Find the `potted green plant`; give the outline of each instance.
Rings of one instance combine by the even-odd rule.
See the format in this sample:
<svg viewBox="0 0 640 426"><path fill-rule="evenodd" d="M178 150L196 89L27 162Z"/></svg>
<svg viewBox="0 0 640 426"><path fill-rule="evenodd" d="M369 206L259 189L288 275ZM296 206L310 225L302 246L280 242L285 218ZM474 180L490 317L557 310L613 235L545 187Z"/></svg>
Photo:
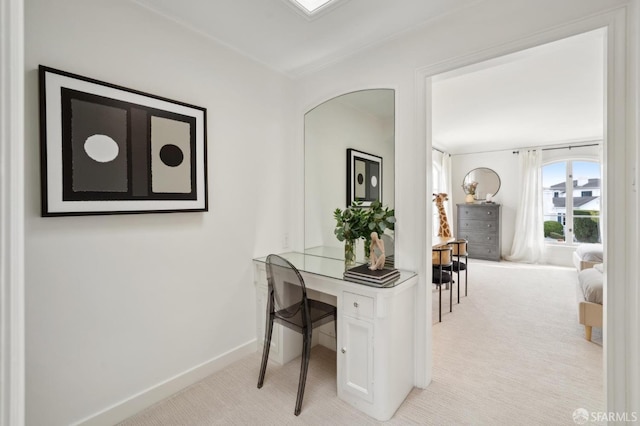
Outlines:
<svg viewBox="0 0 640 426"><path fill-rule="evenodd" d="M355 265L355 244L358 239L362 237L366 220L365 213L359 201L354 201L350 207L347 207L344 211L337 207L333 214L336 221L336 225L334 232L338 240L345 243L345 263L348 265Z"/></svg>

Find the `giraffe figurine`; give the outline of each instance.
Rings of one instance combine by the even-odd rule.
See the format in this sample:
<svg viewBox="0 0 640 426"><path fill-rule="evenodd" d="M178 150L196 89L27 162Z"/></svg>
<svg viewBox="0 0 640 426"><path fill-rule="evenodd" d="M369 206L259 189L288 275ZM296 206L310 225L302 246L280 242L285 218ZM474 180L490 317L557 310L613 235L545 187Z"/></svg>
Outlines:
<svg viewBox="0 0 640 426"><path fill-rule="evenodd" d="M433 201L435 202L439 212L439 219L440 223L438 232L437 236L443 238L448 238L452 237L450 228L448 222L443 202L448 200L447 194L445 193L432 194L435 197Z"/></svg>

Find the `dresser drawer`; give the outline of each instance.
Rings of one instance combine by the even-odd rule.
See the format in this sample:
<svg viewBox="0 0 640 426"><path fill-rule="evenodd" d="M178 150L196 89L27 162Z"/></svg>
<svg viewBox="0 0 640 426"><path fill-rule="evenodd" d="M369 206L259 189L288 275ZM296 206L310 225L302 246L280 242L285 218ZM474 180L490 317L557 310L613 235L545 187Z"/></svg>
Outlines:
<svg viewBox="0 0 640 426"><path fill-rule="evenodd" d="M373 318L374 312L374 299L370 297L348 292L344 292L343 305L343 311L345 315L357 318Z"/></svg>
<svg viewBox="0 0 640 426"><path fill-rule="evenodd" d="M459 220L471 219L478 220L497 220L499 213L498 206L475 205L473 206L461 206L459 209Z"/></svg>
<svg viewBox="0 0 640 426"><path fill-rule="evenodd" d="M460 219L458 232L459 234L472 233L487 233L498 232L498 222L493 220L480 220Z"/></svg>
<svg viewBox="0 0 640 426"><path fill-rule="evenodd" d="M469 243L468 248L468 253L469 257L478 259L493 260L500 260L501 254L498 247L494 243L493 245L483 244L475 244Z"/></svg>
<svg viewBox="0 0 640 426"><path fill-rule="evenodd" d="M470 244L487 244L492 245L496 244L498 240L498 236L497 232L470 232L465 233L465 232L460 233L459 237L466 239Z"/></svg>

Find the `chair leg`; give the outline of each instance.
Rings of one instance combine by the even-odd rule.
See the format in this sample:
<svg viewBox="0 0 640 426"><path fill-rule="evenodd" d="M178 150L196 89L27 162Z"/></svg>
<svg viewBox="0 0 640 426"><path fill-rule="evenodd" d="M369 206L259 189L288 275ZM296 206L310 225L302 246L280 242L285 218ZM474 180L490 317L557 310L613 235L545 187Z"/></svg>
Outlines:
<svg viewBox="0 0 640 426"><path fill-rule="evenodd" d="M457 302L459 305L460 301L460 259L460 255L458 255L457 258L458 262L457 273L457 282L458 280L457 287Z"/></svg>
<svg viewBox="0 0 640 426"><path fill-rule="evenodd" d="M467 292L468 274L468 256L465 256L465 267L466 265L465 272L465 297L467 296Z"/></svg>
<svg viewBox="0 0 640 426"><path fill-rule="evenodd" d="M257 387L260 388L263 386L264 379L267 365L269 356L270 346L272 336L273 326L273 319L269 314L267 321L267 327L265 339L263 349L263 354L260 373L258 382Z"/></svg>
<svg viewBox="0 0 640 426"><path fill-rule="evenodd" d="M440 266L439 270L440 278L440 284L438 285L439 289L439 322L441 322L441 307L442 285L443 285L442 280L442 269Z"/></svg>
<svg viewBox="0 0 640 426"><path fill-rule="evenodd" d="M303 398L310 356L310 352L312 337L312 330L308 329L303 335L303 350L299 383L298 391L295 409L294 413L297 417L300 414Z"/></svg>
<svg viewBox="0 0 640 426"><path fill-rule="evenodd" d="M453 296L452 298L453 289L453 285L454 283L452 278L453 276L453 267L451 267L450 272L451 281L450 282L450 312L452 312L452 304Z"/></svg>
<svg viewBox="0 0 640 426"><path fill-rule="evenodd" d="M592 326L589 326L585 325L585 336L586 340L591 341L592 337Z"/></svg>

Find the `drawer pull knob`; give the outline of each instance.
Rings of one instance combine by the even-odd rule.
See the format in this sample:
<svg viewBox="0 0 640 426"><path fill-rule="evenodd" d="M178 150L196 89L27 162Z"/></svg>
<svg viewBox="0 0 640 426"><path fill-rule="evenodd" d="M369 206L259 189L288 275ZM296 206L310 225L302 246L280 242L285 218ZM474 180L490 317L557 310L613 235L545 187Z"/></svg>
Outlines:
<svg viewBox="0 0 640 426"><path fill-rule="evenodd" d="M354 301L353 306L357 308L359 306L357 302L355 302Z"/></svg>
<svg viewBox="0 0 640 426"><path fill-rule="evenodd" d="M487 214L490 215L493 213L490 211L488 211Z"/></svg>
<svg viewBox="0 0 640 426"><path fill-rule="evenodd" d="M487 224L487 226L489 229L492 225L491 224Z"/></svg>
<svg viewBox="0 0 640 426"><path fill-rule="evenodd" d="M346 348L343 347L341 350L341 351L343 354L346 353Z"/></svg>

